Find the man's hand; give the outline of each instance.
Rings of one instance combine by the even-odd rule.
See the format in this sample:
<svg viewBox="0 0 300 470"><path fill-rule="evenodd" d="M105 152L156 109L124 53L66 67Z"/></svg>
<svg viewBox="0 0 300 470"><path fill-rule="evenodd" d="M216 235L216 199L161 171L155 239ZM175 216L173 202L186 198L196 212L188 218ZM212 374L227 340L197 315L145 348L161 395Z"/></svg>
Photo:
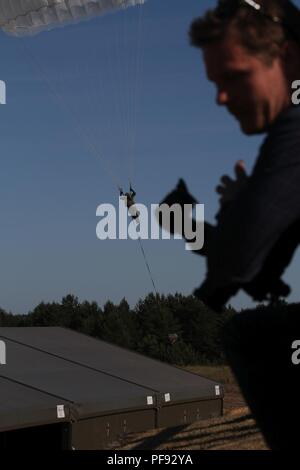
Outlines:
<svg viewBox="0 0 300 470"><path fill-rule="evenodd" d="M220 178L221 184L216 187L216 192L221 196L219 200L221 207L222 207L228 203L232 202L237 196L240 191L244 188L247 183L248 177L246 173L245 164L243 160L238 160L234 168L236 179L232 179L228 175L224 175Z"/></svg>

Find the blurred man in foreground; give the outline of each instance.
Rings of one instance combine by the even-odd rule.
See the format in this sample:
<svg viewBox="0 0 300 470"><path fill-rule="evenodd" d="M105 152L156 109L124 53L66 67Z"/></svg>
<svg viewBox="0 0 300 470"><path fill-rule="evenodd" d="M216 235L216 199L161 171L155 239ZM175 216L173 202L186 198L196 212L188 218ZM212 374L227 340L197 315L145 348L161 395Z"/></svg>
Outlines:
<svg viewBox="0 0 300 470"><path fill-rule="evenodd" d="M219 1L218 7L193 23L190 31L191 43L202 50L208 78L217 86L217 103L225 107L239 122L242 132L248 135L267 133L266 138L260 150L253 172L232 198L223 204L219 213L213 243L207 257L208 270L206 279L196 293L204 302L219 309L241 288L253 290L253 294L261 300L274 289L273 283L286 266L275 266L268 287L269 292L260 293L256 280L268 260L268 256L282 237L300 218L300 107L293 106L291 100L293 82L300 77L300 12L287 0L265 0L260 3L234 0ZM294 24L298 17L298 27ZM290 261L290 255L284 261Z"/></svg>
<svg viewBox="0 0 300 470"><path fill-rule="evenodd" d="M236 165L236 180L224 176L217 190L221 197L221 207L217 217L217 226L205 224L205 247L198 253L207 257L207 277L194 294L214 310L220 311L231 297L242 288L256 300L275 300L288 294L290 289L280 280L300 241L300 107L292 104L292 83L300 78L300 11L288 0L220 0L216 9L207 12L204 17L194 20L190 30L191 43L202 50L208 79L216 85L218 105L227 107L229 112L239 123L242 132L247 135L266 134L265 140L260 149L252 174L248 177L241 161ZM249 405L263 432L267 442L272 449L294 448L297 444L297 433L293 433L292 416L300 422L300 407L293 397L294 390L298 389L299 375L291 362L291 343L300 338L300 311L291 306L284 311L279 307L240 313L227 325L224 335L224 342L227 356Z"/></svg>

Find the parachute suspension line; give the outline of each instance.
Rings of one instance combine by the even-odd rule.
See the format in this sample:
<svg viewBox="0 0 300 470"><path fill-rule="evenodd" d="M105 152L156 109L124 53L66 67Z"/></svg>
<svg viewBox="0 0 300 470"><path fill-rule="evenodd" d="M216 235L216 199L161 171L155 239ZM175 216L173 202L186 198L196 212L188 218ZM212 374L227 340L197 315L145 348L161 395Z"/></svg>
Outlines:
<svg viewBox="0 0 300 470"><path fill-rule="evenodd" d="M124 9L118 19L120 24L116 21L114 25L115 29L114 37L115 41L114 46L114 51L115 57L113 64L115 65L116 71L113 75L115 76L115 94L118 95L115 101L116 113L119 118L120 124L121 142L123 142L123 148L122 150L123 154L121 157L120 166L124 172L124 164L126 165L127 158L126 157L126 150L128 139L128 128L129 124L128 113L129 106L128 101L128 88L126 91L126 84L129 88L129 75L126 69L128 65L128 54L126 50L127 41L125 31L126 12ZM126 60L125 55L127 56L127 62Z"/></svg>
<svg viewBox="0 0 300 470"><path fill-rule="evenodd" d="M133 29L134 23L130 29L132 33L130 37L128 30L129 21L126 22L126 17L123 12L123 23L122 27L119 31L123 31L123 39L124 43L127 47L126 55L127 59L125 63L122 68L127 75L125 83L127 83L127 89L124 95L125 100L124 107L125 117L124 115L124 120L126 127L126 162L127 166L126 171L126 176L129 177L129 168L130 146L130 130L132 126L132 109L133 105L132 98L134 82L133 77L134 66L133 68L136 44L136 40L134 28ZM128 40L125 39L127 35Z"/></svg>
<svg viewBox="0 0 300 470"><path fill-rule="evenodd" d="M136 5L135 9L129 13L124 9L121 15L118 15L120 21L113 24L114 28L113 41L111 45L114 56L113 62L110 56L111 68L114 72L111 78L111 82L114 83L114 92L116 116L119 121L121 142L124 143L121 158L119 164L127 178L125 179L133 179L135 143L139 91L141 87L141 58L143 50L141 45L143 10L144 6L142 3Z"/></svg>
<svg viewBox="0 0 300 470"><path fill-rule="evenodd" d="M158 295L158 294L151 270L145 253L140 236L138 239L142 254L148 271L152 284L154 291L156 295L157 297Z"/></svg>
<svg viewBox="0 0 300 470"><path fill-rule="evenodd" d="M41 78L47 85L50 92L66 113L70 117L74 123L75 128L80 139L85 143L91 154L101 159L105 170L107 174L110 178L114 186L118 188L120 187L119 181L108 162L103 156L96 144L89 137L88 133L83 128L79 121L75 118L75 114L66 102L59 91L53 85L44 71L40 63L34 56L30 50L27 46L23 40L19 43L22 44L23 49L30 59L34 67Z"/></svg>
<svg viewBox="0 0 300 470"><path fill-rule="evenodd" d="M115 141L124 143L124 121L122 113L122 99L123 99L121 87L120 88L121 78L117 76L120 75L121 66L118 63L118 55L117 53L118 49L116 41L116 33L111 35L115 39L111 42L106 38L106 34L102 36L102 51L105 63L107 66L105 67L106 79L111 85L111 95L110 105L114 111L106 113L107 135L111 136ZM96 78L96 89L98 87L102 88L102 93L97 93L93 99L99 101L99 99L103 97L107 89L104 84L105 80L103 77L104 76L102 71L98 71ZM121 163L120 156L117 151L113 161L116 167L121 168ZM112 28L117 28L116 22L112 22ZM94 49L97 55L96 60L99 59L96 49ZM95 45L99 39L98 36L95 40ZM119 179L122 172L118 171Z"/></svg>
<svg viewBox="0 0 300 470"><path fill-rule="evenodd" d="M135 82L134 86L133 107L133 122L132 122L130 139L129 148L129 171L130 179L134 178L135 149L136 145L137 125L138 104L140 100L141 85L142 81L141 79L143 63L143 59L142 55L143 51L142 37L143 25L143 11L146 6L142 5L138 5L138 15L137 38L137 47L135 69Z"/></svg>
<svg viewBox="0 0 300 470"><path fill-rule="evenodd" d="M112 45L112 50L115 54L115 61L111 54L107 53L108 61L110 63L111 79L110 83L116 85L112 87L112 104L116 109L116 119L110 121L111 114L107 113L105 125L114 130L113 138L116 142L120 142L116 157L119 158L120 165L115 168L116 160L111 160L103 156L103 149L100 149L97 140L99 139L96 127L87 123L84 118L85 114L74 112L76 102L68 103L68 94L64 95L59 89L59 85L49 79L47 71L39 59L24 41L20 41L21 45L33 64L39 75L47 85L51 93L67 113L73 123L74 129L88 148L90 153L103 160L105 170L116 187L120 186L120 177L125 171L125 175L133 179L136 129L137 125L138 98L141 82L140 78L142 49L141 40L144 0L105 0L105 3L117 6L118 1L120 17L116 14L116 21L112 23L114 31ZM88 97L92 108L102 95L98 93L93 96L92 89L87 86L84 91L91 94ZM56 23L50 23L49 26L39 28L37 23L33 25L35 33L47 29L56 28ZM24 31L18 33L23 36L30 32L31 26L24 23ZM90 77L95 78L98 70L96 66ZM101 81L97 84L103 87L103 73L101 73ZM78 79L82 71L82 66L78 71ZM137 9L130 9L126 8L134 5ZM64 0L70 9L69 0ZM106 155L110 153L109 149L104 151ZM123 168L122 174L117 167ZM104 35L104 44L108 41ZM121 133L120 140L116 134ZM57 0L59 6L62 0ZM124 48L128 49L124 55ZM89 51L96 49L90 47ZM104 48L106 53L108 48ZM89 0L93 2L97 0Z"/></svg>
<svg viewBox="0 0 300 470"><path fill-rule="evenodd" d="M129 168L130 146L130 131L132 127L133 123L132 118L133 106L133 102L132 97L134 90L134 76L133 78L134 66L133 68L136 49L136 39L134 35L134 23L130 29L132 30L132 35L131 39L133 42L131 45L128 31L128 27L130 24L130 22L125 20L127 19L123 13L123 33L124 43L127 44L127 51L126 55L128 58L127 63L125 68L127 75L127 88L125 96L127 99L125 110L126 112L125 121L127 125L126 131L127 157L127 176L129 176ZM129 37L127 41L125 40L126 36ZM132 11L133 15L136 13Z"/></svg>

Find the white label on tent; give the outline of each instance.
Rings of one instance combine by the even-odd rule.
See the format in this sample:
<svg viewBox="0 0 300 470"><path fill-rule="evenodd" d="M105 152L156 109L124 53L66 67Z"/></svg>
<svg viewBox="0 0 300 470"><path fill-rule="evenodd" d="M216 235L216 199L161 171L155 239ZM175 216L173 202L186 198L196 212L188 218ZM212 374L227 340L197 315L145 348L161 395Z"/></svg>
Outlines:
<svg viewBox="0 0 300 470"><path fill-rule="evenodd" d="M57 405L57 418L65 418L65 414L64 405Z"/></svg>
<svg viewBox="0 0 300 470"><path fill-rule="evenodd" d="M153 405L153 397L151 396L147 396L147 405Z"/></svg>
<svg viewBox="0 0 300 470"><path fill-rule="evenodd" d="M220 394L220 387L221 386L217 385L215 387L215 393L218 397Z"/></svg>
<svg viewBox="0 0 300 470"><path fill-rule="evenodd" d="M171 400L170 393L166 393L164 396L165 398L165 402L169 402Z"/></svg>

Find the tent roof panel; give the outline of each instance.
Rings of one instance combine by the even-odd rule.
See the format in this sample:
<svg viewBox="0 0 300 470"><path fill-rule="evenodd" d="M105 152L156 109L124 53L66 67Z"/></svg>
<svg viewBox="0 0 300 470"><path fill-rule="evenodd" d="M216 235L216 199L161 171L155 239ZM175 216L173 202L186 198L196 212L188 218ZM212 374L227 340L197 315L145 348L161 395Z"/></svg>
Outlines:
<svg viewBox="0 0 300 470"><path fill-rule="evenodd" d="M11 379L34 388L39 391L53 395L61 399L72 402L78 406L79 413L83 415L87 412L117 411L130 408L147 408L147 396L153 396L155 392L142 386L102 373L35 349L5 338L7 353L7 363L1 367L1 376ZM3 338L1 330L0 338Z"/></svg>
<svg viewBox="0 0 300 470"><path fill-rule="evenodd" d="M0 431L12 429L19 427L26 427L42 425L46 423L50 424L68 420L70 413L69 404L67 401L58 399L47 394L35 390L4 378L0 376ZM63 409L58 413L57 407L63 405Z"/></svg>
<svg viewBox="0 0 300 470"><path fill-rule="evenodd" d="M216 388L219 384L211 380L169 365L103 341L66 329L58 327L29 327L27 328L0 328L0 336L7 337L47 352L98 370L132 382L137 383L144 387L157 391L163 394L169 393L172 401L178 401L186 399L216 398L217 389L222 395L222 387Z"/></svg>

